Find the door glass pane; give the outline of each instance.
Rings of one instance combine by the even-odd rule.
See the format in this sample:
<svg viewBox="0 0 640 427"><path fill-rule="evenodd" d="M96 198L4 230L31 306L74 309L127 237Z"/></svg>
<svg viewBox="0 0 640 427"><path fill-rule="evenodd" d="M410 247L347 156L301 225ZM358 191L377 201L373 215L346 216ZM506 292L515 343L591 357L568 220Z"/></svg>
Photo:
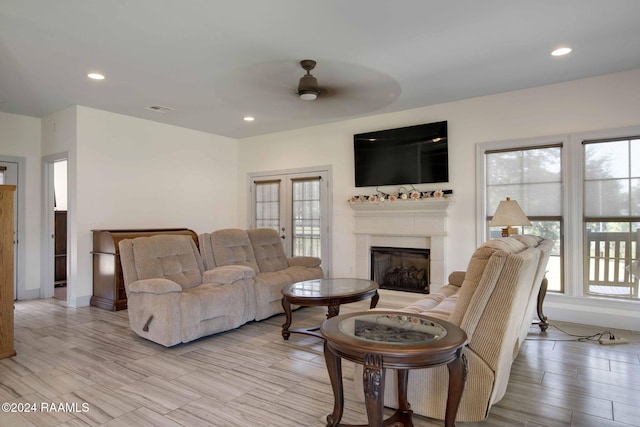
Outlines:
<svg viewBox="0 0 640 427"><path fill-rule="evenodd" d="M321 257L320 249L321 237L320 233L321 229L320 206L320 178L303 180L296 180L292 181L292 211L293 215L292 220L292 252L293 256L310 256Z"/></svg>
<svg viewBox="0 0 640 427"><path fill-rule="evenodd" d="M256 228L271 228L279 232L280 226L280 181L255 182L255 198L256 220Z"/></svg>

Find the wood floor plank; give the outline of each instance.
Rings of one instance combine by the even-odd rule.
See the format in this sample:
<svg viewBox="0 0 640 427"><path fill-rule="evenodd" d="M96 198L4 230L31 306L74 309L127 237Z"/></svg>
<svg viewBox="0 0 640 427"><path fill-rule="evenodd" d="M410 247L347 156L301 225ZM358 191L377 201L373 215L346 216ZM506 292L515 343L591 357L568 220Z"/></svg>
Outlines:
<svg viewBox="0 0 640 427"><path fill-rule="evenodd" d="M90 410L84 413L16 414L0 413L0 426L56 427L117 426L186 426L263 427L324 426L333 406L333 398L324 360L322 339L293 333L287 342L280 335L284 316L280 315L258 322L251 322L237 329L166 349L131 333L126 311L112 312L92 307L69 308L57 299L16 302L15 335L17 356L0 360L0 400L10 402L37 402L88 403ZM515 361L505 397L494 406L485 422L460 423L461 427L539 427L543 426L606 427L640 426L640 332L613 331L629 339L630 345L604 346L591 342L578 342L576 337L567 334L587 336L603 331L603 327L562 323L552 321L553 326L545 334L533 326ZM355 397L355 387L361 387L361 379L354 379L354 363L344 361L345 410L343 422L366 423L364 404ZM378 307L395 309L406 306L420 295L382 290ZM294 312L294 325L299 326L319 325L326 317L326 308L308 307ZM414 416L415 427L442 426L442 421ZM369 300L342 306L341 313L367 310Z"/></svg>

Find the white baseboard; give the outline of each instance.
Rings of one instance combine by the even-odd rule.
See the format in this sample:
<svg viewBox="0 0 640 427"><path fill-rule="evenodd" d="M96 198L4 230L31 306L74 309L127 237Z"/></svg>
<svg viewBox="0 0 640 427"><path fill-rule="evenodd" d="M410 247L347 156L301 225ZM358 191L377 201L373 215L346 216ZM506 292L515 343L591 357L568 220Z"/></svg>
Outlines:
<svg viewBox="0 0 640 427"><path fill-rule="evenodd" d="M39 299L40 297L40 289L38 288L36 289L32 289L24 290L22 294L20 299L22 300Z"/></svg>
<svg viewBox="0 0 640 427"><path fill-rule="evenodd" d="M89 296L73 297L68 298L67 303L68 307L80 307L89 306L91 297L89 294Z"/></svg>
<svg viewBox="0 0 640 427"><path fill-rule="evenodd" d="M640 331L640 301L619 300L610 298L575 297L553 294L547 294L543 307L543 312L551 324L554 320L626 330Z"/></svg>

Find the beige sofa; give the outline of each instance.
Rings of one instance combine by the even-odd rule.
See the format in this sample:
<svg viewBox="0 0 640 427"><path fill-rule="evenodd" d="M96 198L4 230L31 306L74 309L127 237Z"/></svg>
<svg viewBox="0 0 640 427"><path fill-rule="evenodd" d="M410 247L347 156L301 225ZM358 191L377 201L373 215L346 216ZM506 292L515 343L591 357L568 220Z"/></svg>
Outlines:
<svg viewBox="0 0 640 427"><path fill-rule="evenodd" d="M461 327L468 334L468 346L462 351L468 363L468 374L456 421L478 421L486 418L492 405L503 397L508 383L512 362L516 357L530 326L537 300L537 296L551 251L552 241L533 236L515 236L491 240L480 246L474 253L465 272L454 272L449 277L449 284L400 310L406 312L419 313L449 321ZM444 419L447 398L448 372L445 366L409 371L408 390L407 395L413 411L418 414L432 418ZM398 408L396 375L393 370L386 370L384 402L386 406ZM364 399L361 381L356 381L358 398ZM361 378L362 366L356 366L355 378Z"/></svg>
<svg viewBox="0 0 640 427"><path fill-rule="evenodd" d="M251 320L261 320L284 311L281 303L283 287L298 281L321 278L323 274L318 257L286 257L281 239L274 230L261 229L248 231L230 229L204 234L199 237L200 252L191 236L161 235L121 240L119 245L123 274L128 301L128 312L131 328L136 334L167 347L191 341L200 337L236 328Z"/></svg>
<svg viewBox="0 0 640 427"><path fill-rule="evenodd" d="M199 243L206 268L211 269L223 266L239 266L250 269L255 272L255 320L261 320L276 314L283 313L281 289L286 286L296 282L322 278L323 274L320 258L300 256L288 258L285 253L281 238L275 230L263 228L250 230L232 229L224 229L199 235Z"/></svg>

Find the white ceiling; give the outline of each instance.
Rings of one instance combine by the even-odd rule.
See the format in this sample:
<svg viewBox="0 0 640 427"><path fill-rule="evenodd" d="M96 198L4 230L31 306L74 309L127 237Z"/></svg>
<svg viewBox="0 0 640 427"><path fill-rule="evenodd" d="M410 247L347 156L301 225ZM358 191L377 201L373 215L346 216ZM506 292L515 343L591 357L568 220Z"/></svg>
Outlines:
<svg viewBox="0 0 640 427"><path fill-rule="evenodd" d="M81 105L236 138L240 138L370 115L621 71L640 67L640 1L634 0L179 0L0 0L0 111L40 118L73 105ZM333 96L304 102L295 95L298 80L304 73L298 61L308 58L319 61L313 75L336 92ZM551 49L568 44L574 51L562 59L550 56ZM85 76L94 70L106 75L105 81L91 81ZM168 106L175 110L161 113L144 109L152 105ZM254 123L243 122L244 115L255 115Z"/></svg>

